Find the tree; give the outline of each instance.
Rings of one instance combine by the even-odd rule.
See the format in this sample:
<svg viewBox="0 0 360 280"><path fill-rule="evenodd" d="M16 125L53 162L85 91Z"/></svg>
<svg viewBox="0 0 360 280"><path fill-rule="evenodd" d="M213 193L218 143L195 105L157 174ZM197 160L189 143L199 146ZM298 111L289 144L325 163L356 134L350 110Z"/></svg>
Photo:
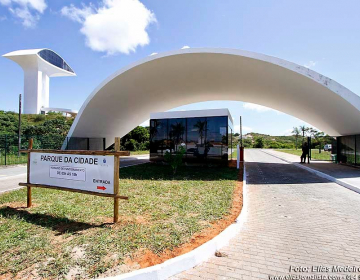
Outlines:
<svg viewBox="0 0 360 280"><path fill-rule="evenodd" d="M121 138L121 146L130 151L146 149L144 148L149 147L149 136L150 138L149 132L149 128L147 127L138 126Z"/></svg>
<svg viewBox="0 0 360 280"><path fill-rule="evenodd" d="M261 137L257 137L255 140L255 142L254 147L257 148L263 148L264 146L264 139Z"/></svg>
<svg viewBox="0 0 360 280"><path fill-rule="evenodd" d="M129 140L125 142L124 146L125 150L130 151L136 151L138 148L138 143L137 141L133 139L129 139Z"/></svg>
<svg viewBox="0 0 360 280"><path fill-rule="evenodd" d="M315 141L319 146L319 153L321 153L321 138L324 137L324 133L317 130L313 128L309 128L309 131L308 131L310 135Z"/></svg>
<svg viewBox="0 0 360 280"><path fill-rule="evenodd" d="M297 150L297 146L298 138L300 134L300 129L297 127L293 127L293 128L292 132L295 137L295 147Z"/></svg>
<svg viewBox="0 0 360 280"><path fill-rule="evenodd" d="M183 140L185 131L185 127L182 122L178 122L176 123L171 125L171 129L169 134L170 138L174 141L175 150L177 149L177 145L180 144L180 140Z"/></svg>
<svg viewBox="0 0 360 280"><path fill-rule="evenodd" d="M304 125L303 126L299 126L299 128L302 133L302 142L304 142L304 139L305 135L309 130L309 128Z"/></svg>
<svg viewBox="0 0 360 280"><path fill-rule="evenodd" d="M207 128L207 123L208 122L199 120L194 126L194 128L197 128L200 138L201 142L201 146L203 143L204 133L206 132Z"/></svg>
<svg viewBox="0 0 360 280"><path fill-rule="evenodd" d="M243 144L244 148L251 148L252 146L252 140L250 139L243 139Z"/></svg>

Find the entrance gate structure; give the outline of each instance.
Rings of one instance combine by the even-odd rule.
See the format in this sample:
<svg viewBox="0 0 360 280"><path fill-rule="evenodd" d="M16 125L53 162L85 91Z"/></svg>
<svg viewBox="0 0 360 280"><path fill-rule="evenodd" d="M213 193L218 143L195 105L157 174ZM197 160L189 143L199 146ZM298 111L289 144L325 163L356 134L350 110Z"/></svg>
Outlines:
<svg viewBox="0 0 360 280"><path fill-rule="evenodd" d="M335 81L303 66L271 56L239 50L216 48L190 48L186 49L171 51L150 56L127 66L111 75L104 81L91 93L82 106L69 132L67 137L83 137L106 138L106 143L110 145L116 136L122 137L138 125L149 119L150 113L155 112L163 112L184 105L199 102L215 100L228 100L255 103L286 113L306 122L329 135L338 136L360 134L360 97Z"/></svg>

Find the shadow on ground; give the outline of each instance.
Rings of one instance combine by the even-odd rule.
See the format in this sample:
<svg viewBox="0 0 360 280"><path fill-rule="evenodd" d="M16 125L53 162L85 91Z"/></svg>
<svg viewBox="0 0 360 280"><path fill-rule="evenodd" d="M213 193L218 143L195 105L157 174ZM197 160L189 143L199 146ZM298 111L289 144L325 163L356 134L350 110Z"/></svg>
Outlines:
<svg viewBox="0 0 360 280"><path fill-rule="evenodd" d="M328 163L312 161L310 165L313 169L314 169L332 176L338 179L355 178L359 178L360 180L360 170L358 167L339 164L328 162Z"/></svg>
<svg viewBox="0 0 360 280"><path fill-rule="evenodd" d="M321 178L316 175L311 173L292 164L272 163L246 162L247 178L247 183L250 184L298 184L321 183L325 183L329 182L327 179Z"/></svg>
<svg viewBox="0 0 360 280"><path fill-rule="evenodd" d="M144 164L125 168L120 170L120 179L149 180L196 180L207 181L230 180L237 180L238 172L236 167L219 166L182 166L178 168L176 174L174 174L170 166L152 163Z"/></svg>
<svg viewBox="0 0 360 280"><path fill-rule="evenodd" d="M0 208L0 215L6 218L13 219L15 218L22 219L27 222L40 226L52 229L58 233L54 235L60 235L66 233L74 233L92 228L98 228L105 227L109 225L108 223L100 224L101 225L88 223L79 222L63 217L58 217L46 214L32 213L20 208L15 208L7 206L7 207Z"/></svg>

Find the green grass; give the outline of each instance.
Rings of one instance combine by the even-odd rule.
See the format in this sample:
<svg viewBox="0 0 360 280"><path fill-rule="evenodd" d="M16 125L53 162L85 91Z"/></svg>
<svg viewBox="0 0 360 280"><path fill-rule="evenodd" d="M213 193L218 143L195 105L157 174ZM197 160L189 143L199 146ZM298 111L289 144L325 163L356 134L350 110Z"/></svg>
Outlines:
<svg viewBox="0 0 360 280"><path fill-rule="evenodd" d="M319 149L312 149L311 152L311 157L312 159L321 160L331 160L331 152L329 152L322 150L320 154L319 151ZM296 155L300 157L302 153L302 150L300 149L294 150L296 149L278 149L275 151L283 152Z"/></svg>
<svg viewBox="0 0 360 280"><path fill-rule="evenodd" d="M120 223L115 226L111 224L113 213L113 199L46 189L34 189L32 194L34 207L30 209L23 208L26 204L26 190L22 189L0 195L0 276L6 274L10 278L34 271L40 277L50 279L63 279L75 269L80 273L79 278L90 278L98 276L111 269L119 268L126 257L130 257L137 251L147 249L157 254L187 242L193 234L209 226L210 223L229 213L238 172L235 168L219 167L214 168L192 167L181 167L174 177L169 166L147 164L120 169L120 194L129 196L129 200L120 202Z"/></svg>
<svg viewBox="0 0 360 280"><path fill-rule="evenodd" d="M27 154L21 154L20 157L16 154L7 154L6 157L6 165L11 165L27 163ZM5 165L5 156L3 152L2 152L0 156L0 165Z"/></svg>
<svg viewBox="0 0 360 280"><path fill-rule="evenodd" d="M131 150L130 155L147 155L145 154L149 155L149 150L146 150L142 151L132 151Z"/></svg>

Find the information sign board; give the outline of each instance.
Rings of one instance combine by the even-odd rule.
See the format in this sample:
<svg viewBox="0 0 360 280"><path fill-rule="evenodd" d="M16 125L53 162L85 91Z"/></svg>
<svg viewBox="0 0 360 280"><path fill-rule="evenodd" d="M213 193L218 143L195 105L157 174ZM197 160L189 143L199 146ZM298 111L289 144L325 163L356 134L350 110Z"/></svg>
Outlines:
<svg viewBox="0 0 360 280"><path fill-rule="evenodd" d="M30 153L30 172L29 179L31 184L47 185L60 187L101 193L114 194L114 156L108 155L90 155L68 154L44 153L38 152Z"/></svg>

